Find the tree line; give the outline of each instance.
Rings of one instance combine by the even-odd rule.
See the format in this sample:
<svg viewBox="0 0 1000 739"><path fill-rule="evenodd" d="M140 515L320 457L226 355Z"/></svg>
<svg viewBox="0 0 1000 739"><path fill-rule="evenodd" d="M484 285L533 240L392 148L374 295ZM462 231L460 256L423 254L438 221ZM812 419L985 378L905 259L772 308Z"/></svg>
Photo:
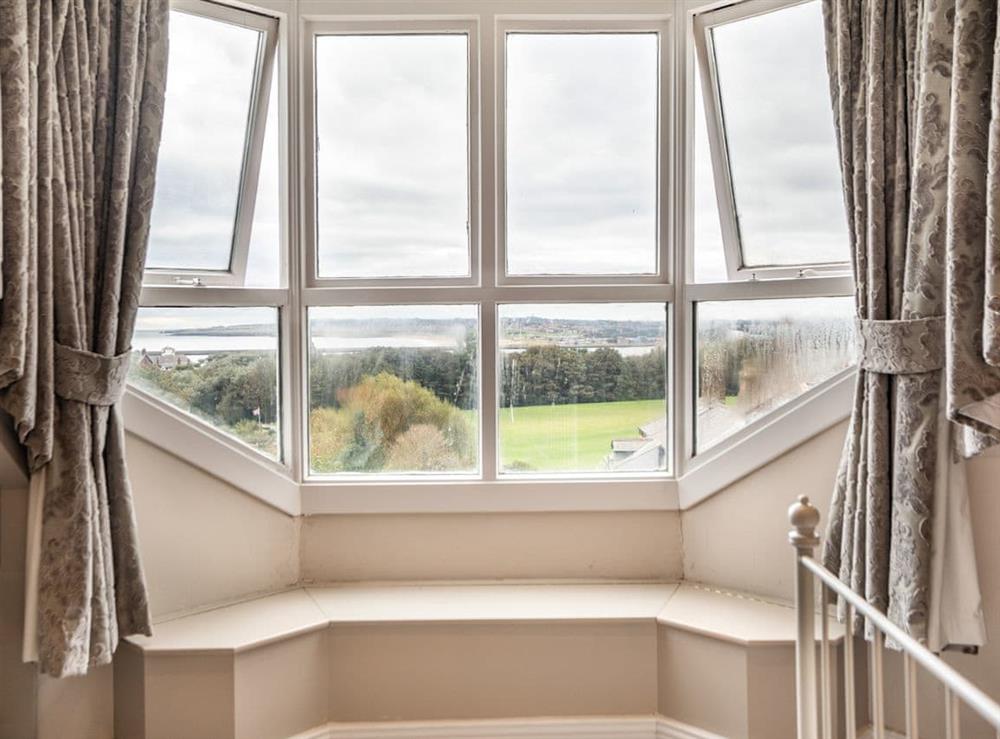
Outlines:
<svg viewBox="0 0 1000 739"><path fill-rule="evenodd" d="M600 402L664 398L665 389L665 356L662 347L641 355L624 356L610 346L589 350L551 345L536 345L523 350L503 352L500 393L502 407ZM476 407L476 340L471 335L460 350L378 347L350 353L324 353L313 349L310 358L310 407L340 407L344 392L361 384L364 378L386 373L411 380L458 409L470 410ZM233 425L244 419L274 424L277 416L276 367L273 353L238 352L208 356L204 361L168 370L141 367L133 363L133 378L168 393L194 412L218 417L224 424Z"/></svg>

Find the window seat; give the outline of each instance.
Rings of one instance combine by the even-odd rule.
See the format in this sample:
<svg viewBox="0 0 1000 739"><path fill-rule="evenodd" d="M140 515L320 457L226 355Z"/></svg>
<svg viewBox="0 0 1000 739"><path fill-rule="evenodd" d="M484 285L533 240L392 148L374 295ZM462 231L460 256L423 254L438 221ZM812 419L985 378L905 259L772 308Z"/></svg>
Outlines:
<svg viewBox="0 0 1000 739"><path fill-rule="evenodd" d="M795 640L795 613L791 604L770 601L747 594L687 582L648 584L360 584L300 587L197 613L175 617L157 624L152 637L134 636L127 640L147 653L214 651L240 651L338 624L363 623L429 623L549 621L653 620L658 624L739 644L789 644ZM843 626L830 622L831 634L840 639Z"/></svg>
<svg viewBox="0 0 1000 739"><path fill-rule="evenodd" d="M794 610L787 605L685 582L637 584L359 584L303 587L158 623L153 637L129 637L116 656L115 680L118 735L143 738L175 736L288 737L328 723L502 719L544 716L666 716L713 736L784 736L794 720ZM840 627L831 623L831 633L840 636Z"/></svg>

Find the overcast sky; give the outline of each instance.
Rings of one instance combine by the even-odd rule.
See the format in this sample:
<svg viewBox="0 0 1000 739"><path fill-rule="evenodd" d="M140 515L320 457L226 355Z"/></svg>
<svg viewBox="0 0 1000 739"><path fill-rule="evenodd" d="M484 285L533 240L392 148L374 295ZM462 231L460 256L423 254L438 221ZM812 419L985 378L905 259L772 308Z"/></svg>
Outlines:
<svg viewBox="0 0 1000 739"><path fill-rule="evenodd" d="M825 59L821 4L814 1L715 28L713 37L742 242L747 265L842 261L848 260L847 230ZM696 177L696 232L706 243L696 242L697 254L706 250L704 270L698 269L698 278L718 278L720 237L703 117L696 121Z"/></svg>
<svg viewBox="0 0 1000 739"><path fill-rule="evenodd" d="M468 273L467 40L463 34L324 37L317 42L318 216L320 274L344 276L462 275ZM649 272L655 269L657 39L654 34L521 34L508 37L507 152L509 266L513 272ZM824 63L820 4L815 1L716 29L715 37L741 227L750 263L846 258L846 232ZM150 266L227 267L258 32L173 11L166 111L149 256ZM267 286L278 284L278 132L271 104L248 270L248 285ZM696 136L696 274L699 280L722 279L721 245L703 122L699 115Z"/></svg>
<svg viewBox="0 0 1000 739"><path fill-rule="evenodd" d="M160 267L186 266L207 269L228 269L230 248L244 146L244 134L251 93L258 32L184 13L171 11L168 81L147 266Z"/></svg>

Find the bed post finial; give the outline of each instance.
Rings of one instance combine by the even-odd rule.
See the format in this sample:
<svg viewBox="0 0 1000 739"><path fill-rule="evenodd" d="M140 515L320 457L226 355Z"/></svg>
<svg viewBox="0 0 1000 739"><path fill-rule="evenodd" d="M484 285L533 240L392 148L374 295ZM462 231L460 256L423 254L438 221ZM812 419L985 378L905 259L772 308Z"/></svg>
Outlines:
<svg viewBox="0 0 1000 739"><path fill-rule="evenodd" d="M810 503L808 496L800 495L795 503L790 506L788 510L789 521L793 527L788 536L789 542L803 554L811 555L813 550L819 543L819 538L815 532L820 520L820 515L818 509Z"/></svg>

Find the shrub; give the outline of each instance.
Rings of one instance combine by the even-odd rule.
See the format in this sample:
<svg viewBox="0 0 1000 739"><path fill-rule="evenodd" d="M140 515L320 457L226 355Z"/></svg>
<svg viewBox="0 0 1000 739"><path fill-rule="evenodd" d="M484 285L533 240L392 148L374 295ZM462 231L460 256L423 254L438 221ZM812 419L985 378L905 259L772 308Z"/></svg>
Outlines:
<svg viewBox="0 0 1000 739"><path fill-rule="evenodd" d="M444 433L437 427L426 424L418 424L410 427L397 438L390 451L386 465L386 470L405 471L448 471L462 468L462 459Z"/></svg>
<svg viewBox="0 0 1000 739"><path fill-rule="evenodd" d="M373 376L362 377L359 383L338 393L338 408L316 408L310 414L310 443L313 469L324 472L354 471L368 472L386 469L425 469L421 467L408 467L404 460L415 459L421 464L439 465L428 469L442 470L473 466L475 439L468 423L459 410L416 382L403 380L386 371ZM426 441L418 438L432 428L436 435ZM405 436L398 446L396 442Z"/></svg>

